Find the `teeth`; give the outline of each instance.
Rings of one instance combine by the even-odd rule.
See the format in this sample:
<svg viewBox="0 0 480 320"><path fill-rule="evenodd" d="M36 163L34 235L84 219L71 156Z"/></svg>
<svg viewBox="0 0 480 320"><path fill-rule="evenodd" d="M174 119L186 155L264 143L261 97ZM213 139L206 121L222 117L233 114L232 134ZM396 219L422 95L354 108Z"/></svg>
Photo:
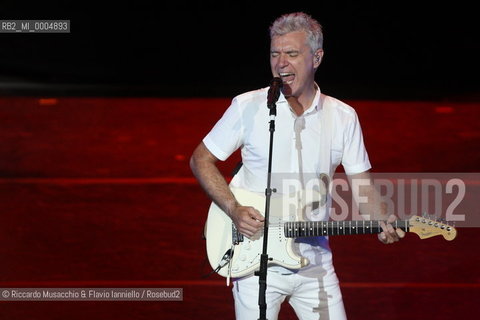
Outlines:
<svg viewBox="0 0 480 320"><path fill-rule="evenodd" d="M293 73L279 73L280 77L283 78L289 77L292 76L294 77L296 75ZM286 80L282 81L286 84L291 84L293 83L293 79L292 79L288 81L284 81Z"/></svg>

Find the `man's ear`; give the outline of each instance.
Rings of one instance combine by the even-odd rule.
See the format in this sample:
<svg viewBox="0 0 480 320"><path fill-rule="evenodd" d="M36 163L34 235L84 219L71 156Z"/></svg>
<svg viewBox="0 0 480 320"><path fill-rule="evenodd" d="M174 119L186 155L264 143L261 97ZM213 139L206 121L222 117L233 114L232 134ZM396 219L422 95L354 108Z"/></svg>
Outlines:
<svg viewBox="0 0 480 320"><path fill-rule="evenodd" d="M322 60L324 53L323 49L318 49L314 54L314 67L317 68L320 64Z"/></svg>

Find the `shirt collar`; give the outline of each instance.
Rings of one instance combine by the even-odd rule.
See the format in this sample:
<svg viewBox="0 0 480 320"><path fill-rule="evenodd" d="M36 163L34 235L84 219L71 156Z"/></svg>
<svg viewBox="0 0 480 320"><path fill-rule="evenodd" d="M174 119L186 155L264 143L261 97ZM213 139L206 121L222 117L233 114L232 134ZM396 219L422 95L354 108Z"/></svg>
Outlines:
<svg viewBox="0 0 480 320"><path fill-rule="evenodd" d="M313 98L312 103L310 106L304 113L305 114L312 112L315 108L316 111L318 111L322 109L321 101L320 103L321 92L319 87L315 82L314 84L317 90L316 91L314 99Z"/></svg>
<svg viewBox="0 0 480 320"><path fill-rule="evenodd" d="M314 111L318 111L322 109L322 106L320 102L321 92L321 91L318 85L314 82L314 84L317 90L316 91L314 99L313 98L312 103L306 111L305 109L304 115ZM288 107L288 103L285 97L281 91L278 101L276 102L279 103L284 104Z"/></svg>

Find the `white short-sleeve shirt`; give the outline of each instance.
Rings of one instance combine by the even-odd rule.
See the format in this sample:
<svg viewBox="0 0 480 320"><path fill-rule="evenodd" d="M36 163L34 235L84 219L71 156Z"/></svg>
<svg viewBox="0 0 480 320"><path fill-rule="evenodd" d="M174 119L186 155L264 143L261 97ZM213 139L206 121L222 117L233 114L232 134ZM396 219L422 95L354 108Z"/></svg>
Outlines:
<svg viewBox="0 0 480 320"><path fill-rule="evenodd" d="M236 186L241 187L254 191L263 192L266 187L270 134L269 130L270 112L266 105L268 87L245 93L234 98L230 106L208 134L203 141L211 153L221 160L225 160L240 147L243 165L245 169L237 174L232 182ZM290 108L282 93L277 103L277 115L275 119L275 125L272 166L272 173L295 173L301 170L305 173L314 173L319 174L321 154L319 141L321 132L319 119L322 115L322 107L320 103L320 90L318 90L312 104L301 117L297 117ZM356 112L352 107L332 97L325 96L323 103L329 103L332 107L334 114L333 133L330 168L332 173L341 162L346 173L351 174L363 172L371 168L364 142L360 125Z"/></svg>
<svg viewBox="0 0 480 320"><path fill-rule="evenodd" d="M272 188L281 189L281 185L275 185L276 178L298 173L310 177L318 177L327 167L331 175L340 163L347 174L361 173L371 168L364 142L360 125L356 112L352 107L332 97L323 95L322 100L319 87L311 105L302 116L297 116L291 109L282 93L276 103L277 109L273 142L272 175ZM246 189L250 191L264 193L267 186L268 160L270 138L269 123L271 119L267 105L268 87L236 96L222 117L202 141L209 151L220 160L225 160L240 147L243 166L231 181L231 186ZM331 263L331 254L326 237L307 238L299 240L300 252L310 260L310 267L320 264L327 270L333 270ZM325 104L331 107L333 123L330 156L330 164L322 163L320 140L323 133L320 126Z"/></svg>

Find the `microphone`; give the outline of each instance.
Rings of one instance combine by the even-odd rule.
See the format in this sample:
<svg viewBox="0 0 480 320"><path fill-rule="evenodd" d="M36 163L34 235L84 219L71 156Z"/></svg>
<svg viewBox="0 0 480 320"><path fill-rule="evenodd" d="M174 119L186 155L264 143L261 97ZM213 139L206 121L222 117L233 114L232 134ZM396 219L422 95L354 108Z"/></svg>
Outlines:
<svg viewBox="0 0 480 320"><path fill-rule="evenodd" d="M279 77L275 77L271 80L270 85L270 87L268 91L267 100L267 105L269 109L272 109L277 101L280 95L280 91L283 86L283 82L281 78Z"/></svg>

